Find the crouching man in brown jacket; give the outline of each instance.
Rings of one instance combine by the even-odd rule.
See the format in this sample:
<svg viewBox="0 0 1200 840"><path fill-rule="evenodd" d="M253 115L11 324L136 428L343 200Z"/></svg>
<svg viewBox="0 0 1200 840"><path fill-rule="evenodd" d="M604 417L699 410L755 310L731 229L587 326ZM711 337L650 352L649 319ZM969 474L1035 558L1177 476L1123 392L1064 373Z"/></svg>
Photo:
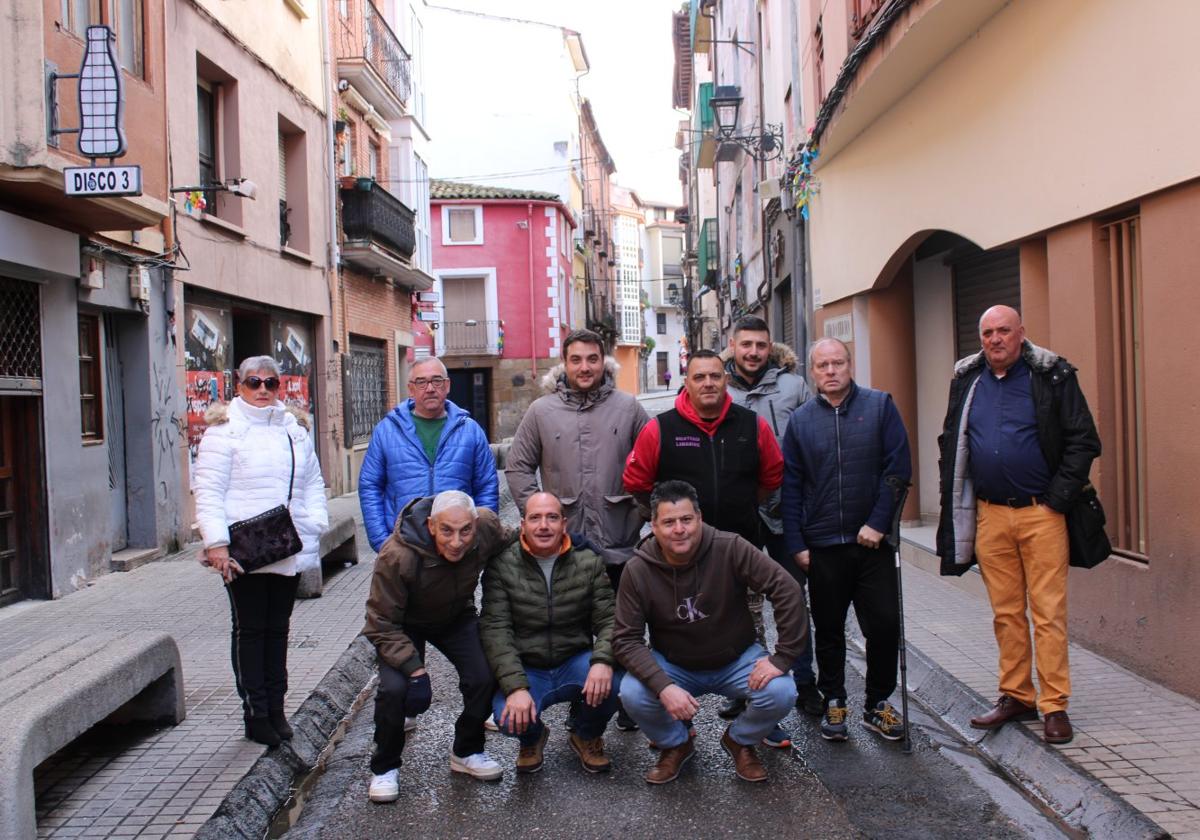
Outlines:
<svg viewBox="0 0 1200 840"><path fill-rule="evenodd" d="M512 538L492 510L477 508L469 495L453 490L411 501L399 515L394 530L377 557L368 600L364 634L378 650L379 679L374 716L376 749L370 764L373 777L368 793L372 802L391 802L399 797L398 770L405 741L405 716L413 717L430 708L433 690L424 663L426 642L437 648L457 669L464 707L456 723L449 769L482 780L500 779L503 768L484 751L484 722L490 714L495 682L480 641L473 596L482 570L489 558L499 552Z"/></svg>
<svg viewBox="0 0 1200 840"><path fill-rule="evenodd" d="M809 625L801 587L777 564L743 538L702 524L696 489L682 481L664 481L655 486L650 499L652 536L643 540L628 563L618 593L613 641L614 655L627 671L619 693L626 710L661 752L657 765L645 776L648 783L661 784L674 780L695 751L688 725L700 707L695 697L708 693L747 700L746 707L722 734L721 745L734 759L736 775L749 782L766 781L767 772L753 747L788 714L797 697L795 684L785 675L803 648ZM772 603L779 637L772 656L757 643L746 595L748 588L763 593ZM650 646L643 639L648 625Z"/></svg>

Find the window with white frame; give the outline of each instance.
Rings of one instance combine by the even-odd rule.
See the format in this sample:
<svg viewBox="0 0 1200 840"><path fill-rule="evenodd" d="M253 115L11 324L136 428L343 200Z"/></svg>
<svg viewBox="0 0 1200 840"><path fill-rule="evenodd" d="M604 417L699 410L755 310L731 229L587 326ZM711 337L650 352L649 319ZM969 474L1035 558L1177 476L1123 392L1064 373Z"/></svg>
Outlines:
<svg viewBox="0 0 1200 840"><path fill-rule="evenodd" d="M637 219L621 214L616 220L614 233L615 245L617 289L617 305L621 334L619 340L621 344L640 344L642 339L641 290L639 256L640 233Z"/></svg>
<svg viewBox="0 0 1200 840"><path fill-rule="evenodd" d="M442 235L444 245L483 245L482 212L482 205L442 205Z"/></svg>

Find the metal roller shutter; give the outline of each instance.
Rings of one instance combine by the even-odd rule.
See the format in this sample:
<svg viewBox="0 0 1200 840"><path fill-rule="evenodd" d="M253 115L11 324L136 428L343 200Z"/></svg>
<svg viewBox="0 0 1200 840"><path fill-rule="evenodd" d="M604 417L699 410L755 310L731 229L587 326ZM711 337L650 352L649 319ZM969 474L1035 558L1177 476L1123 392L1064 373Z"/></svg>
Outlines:
<svg viewBox="0 0 1200 840"><path fill-rule="evenodd" d="M1008 305L1020 311L1019 249L1013 248L982 252L957 260L952 264L956 333L956 358L962 358L980 351L978 323L984 311L994 305Z"/></svg>

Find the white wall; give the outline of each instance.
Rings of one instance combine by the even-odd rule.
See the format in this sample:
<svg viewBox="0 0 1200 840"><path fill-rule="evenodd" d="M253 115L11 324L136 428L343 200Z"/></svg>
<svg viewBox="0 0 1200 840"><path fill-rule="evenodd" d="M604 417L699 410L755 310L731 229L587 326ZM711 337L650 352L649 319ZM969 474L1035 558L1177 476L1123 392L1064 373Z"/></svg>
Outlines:
<svg viewBox="0 0 1200 840"><path fill-rule="evenodd" d="M951 268L945 265L940 255L914 262L914 302L918 419L916 432L920 462L917 466L920 491L920 510L923 517L937 517L940 507L938 492L939 485L937 440L945 413L949 382L955 360L954 338L955 334Z"/></svg>

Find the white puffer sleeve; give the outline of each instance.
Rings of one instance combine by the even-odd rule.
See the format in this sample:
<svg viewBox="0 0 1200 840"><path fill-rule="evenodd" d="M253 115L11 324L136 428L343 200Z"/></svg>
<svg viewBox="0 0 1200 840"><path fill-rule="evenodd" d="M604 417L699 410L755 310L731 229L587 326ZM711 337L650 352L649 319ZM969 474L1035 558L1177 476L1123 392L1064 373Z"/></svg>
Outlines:
<svg viewBox="0 0 1200 840"><path fill-rule="evenodd" d="M197 520L203 543L206 548L229 545L229 533L225 510L225 500L229 487L233 456L234 441L227 424L208 427L201 440L194 468L194 490Z"/></svg>

